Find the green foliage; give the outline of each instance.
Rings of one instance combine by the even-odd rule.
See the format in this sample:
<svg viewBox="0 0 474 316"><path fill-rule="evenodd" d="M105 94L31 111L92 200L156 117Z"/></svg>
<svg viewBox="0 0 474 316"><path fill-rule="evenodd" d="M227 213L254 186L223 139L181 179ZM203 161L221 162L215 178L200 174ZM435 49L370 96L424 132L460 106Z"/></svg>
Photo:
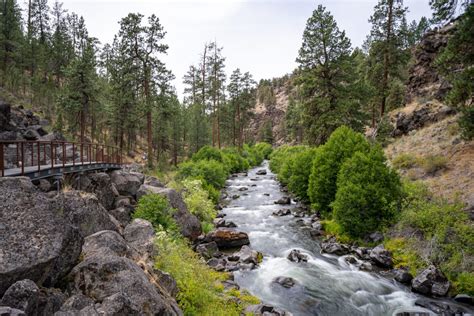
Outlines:
<svg viewBox="0 0 474 316"><path fill-rule="evenodd" d="M208 267L188 245L183 239L172 239L165 234L159 234L156 242L159 255L156 261L156 268L169 273L176 280L179 290L177 297L178 303L185 315L239 315L243 307L238 305L229 297L224 295L222 285L219 283L227 279L227 275L215 271Z"/></svg>
<svg viewBox="0 0 474 316"><path fill-rule="evenodd" d="M254 147L255 151L259 153L259 155L264 157L264 159L268 159L273 150L272 144L264 142L260 142L254 145Z"/></svg>
<svg viewBox="0 0 474 316"><path fill-rule="evenodd" d="M438 155L429 155L422 158L419 158L418 162L424 170L426 173L431 174L436 172L437 171L445 168L448 161L446 157Z"/></svg>
<svg viewBox="0 0 474 316"><path fill-rule="evenodd" d="M359 152L354 154L352 157L344 162L337 177L337 191L335 200L332 204L334 219L350 237L363 237L370 233L380 229L390 223L391 223L395 216L400 203L401 193L401 185L397 174L385 165L385 159L382 151L379 147L375 147L367 154Z"/></svg>
<svg viewBox="0 0 474 316"><path fill-rule="evenodd" d="M467 294L473 296L474 294L474 272L461 272L457 277L456 281L454 282L454 286L457 292L460 293Z"/></svg>
<svg viewBox="0 0 474 316"><path fill-rule="evenodd" d="M294 146L284 145L274 150L270 156L270 168L274 173L279 174L280 174L281 170L280 170L286 162L289 159L287 158L298 152L300 152L304 150L305 146Z"/></svg>
<svg viewBox="0 0 474 316"><path fill-rule="evenodd" d="M183 191L183 197L189 211L196 216L200 220L205 231L206 232L212 224L213 220L217 214L212 201L209 196L209 194L203 187L201 180L196 180L186 179L182 181Z"/></svg>
<svg viewBox="0 0 474 316"><path fill-rule="evenodd" d="M161 230L162 229L172 232L176 232L177 228L176 223L172 217L174 210L170 207L166 198L160 195L156 194L148 194L141 197L135 210L133 214L133 218L139 218L147 220L157 229Z"/></svg>
<svg viewBox="0 0 474 316"><path fill-rule="evenodd" d="M463 109L462 109L461 113L462 113L460 118L459 119L459 126L461 129L461 137L467 140L470 140L474 138L474 106L471 105Z"/></svg>
<svg viewBox="0 0 474 316"><path fill-rule="evenodd" d="M242 157L236 148L226 148L222 150L224 157L224 159L225 163L231 173L240 172L242 172L249 169L249 163L246 159Z"/></svg>
<svg viewBox="0 0 474 316"><path fill-rule="evenodd" d="M292 167L292 172L288 182L288 189L303 201L309 201L308 192L308 185L314 158L316 154L317 148L307 148L303 151L295 154L292 159L293 160Z"/></svg>
<svg viewBox="0 0 474 316"><path fill-rule="evenodd" d="M460 286L463 290L467 287L466 280L472 278L474 250L474 225L469 219L462 203L454 203L433 196L426 186L417 182L405 182L404 187L405 196L402 213L396 226L396 231L400 232L411 231L410 235L406 236L406 245L401 246L404 252L415 252L426 263L431 262L439 266L449 279Z"/></svg>
<svg viewBox="0 0 474 316"><path fill-rule="evenodd" d="M345 160L350 158L357 152L368 153L370 145L362 134L355 132L348 127L342 126L333 132L326 144L320 147L314 158L311 174L309 178L308 195L312 204L312 208L317 211L324 212L330 211L330 204L334 201L337 188L337 176L341 167Z"/></svg>
<svg viewBox="0 0 474 316"><path fill-rule="evenodd" d="M188 161L180 164L177 175L178 180L182 180L188 178L203 179L208 184L212 186L216 189L220 189L224 186L227 176L227 172L225 166L221 163L215 160L201 160L197 161Z"/></svg>
<svg viewBox="0 0 474 316"><path fill-rule="evenodd" d="M214 147L208 146L204 146L196 153L192 156L192 160L194 161L207 160L213 160L217 161L221 163L224 163L224 156L222 152L218 149Z"/></svg>
<svg viewBox="0 0 474 316"><path fill-rule="evenodd" d="M391 162L391 163L394 168L401 169L409 169L417 165L418 161L418 158L411 154L406 153L396 156Z"/></svg>
<svg viewBox="0 0 474 316"><path fill-rule="evenodd" d="M345 231L343 229L340 224L339 224L334 220L322 220L321 222L323 230L330 235L335 236L338 241L342 243L349 243L354 241L353 238L349 237Z"/></svg>
<svg viewBox="0 0 474 316"><path fill-rule="evenodd" d="M391 252L394 260L394 264L396 268L409 268L410 274L415 275L424 268L427 264L416 251L412 250L413 246L409 245L409 241L407 239L400 237L389 239L384 243L385 248Z"/></svg>

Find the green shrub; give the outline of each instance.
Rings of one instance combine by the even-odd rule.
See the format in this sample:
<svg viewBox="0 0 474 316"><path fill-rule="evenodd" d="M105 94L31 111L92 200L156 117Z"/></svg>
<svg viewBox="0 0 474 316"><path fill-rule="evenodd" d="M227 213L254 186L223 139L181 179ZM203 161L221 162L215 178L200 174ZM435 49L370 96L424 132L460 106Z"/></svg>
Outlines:
<svg viewBox="0 0 474 316"><path fill-rule="evenodd" d="M385 164L385 160L381 147L375 147L367 154L356 152L351 159L346 160L342 166L337 179L337 191L335 200L332 204L334 218L336 221L349 236L358 238L366 235L379 229L389 223L394 219L401 197L401 184L397 173L391 170Z"/></svg>
<svg viewBox="0 0 474 316"><path fill-rule="evenodd" d="M446 166L448 161L446 157L438 155L429 155L419 159L419 163L423 169L426 173L433 173L439 170L446 168Z"/></svg>
<svg viewBox="0 0 474 316"><path fill-rule="evenodd" d="M226 296L223 292L223 287L220 282L227 279L227 275L222 273L217 272L208 267L188 245L187 242L181 239L173 239L162 233L157 236L157 244L159 256L157 257L156 268L168 273L176 280L179 290L177 297L177 301L185 315L239 315L243 307L236 304L230 296Z"/></svg>
<svg viewBox="0 0 474 316"><path fill-rule="evenodd" d="M315 156L313 162L312 170L309 178L308 195L313 209L322 212L330 212L330 204L334 201L337 187L337 176L341 167L345 160L352 157L354 153L359 152L367 153L370 149L370 145L363 135L354 131L346 126L341 126L332 133L326 144L320 147Z"/></svg>
<svg viewBox="0 0 474 316"><path fill-rule="evenodd" d="M459 119L459 126L461 130L461 135L463 139L470 140L474 138L474 106L472 105L471 105L466 107L461 110L461 115Z"/></svg>
<svg viewBox="0 0 474 316"><path fill-rule="evenodd" d="M454 283L455 290L459 293L467 294L473 297L474 293L474 272L463 272L458 275L458 276L455 282Z"/></svg>
<svg viewBox="0 0 474 316"><path fill-rule="evenodd" d="M391 252L393 257L394 264L396 268L409 268L410 274L415 275L428 265L415 250L412 249L414 248L410 243L410 241L401 237L397 237L386 240L384 244L385 248Z"/></svg>
<svg viewBox="0 0 474 316"><path fill-rule="evenodd" d="M391 162L393 167L399 169L408 169L412 168L416 166L418 162L418 158L411 154L406 153L396 156Z"/></svg>
<svg viewBox="0 0 474 316"><path fill-rule="evenodd" d="M224 185L228 174L223 164L215 160L200 160L196 161L188 161L180 164L177 175L178 180L182 180L186 178L203 179L208 184L212 186L216 189L221 189Z"/></svg>
<svg viewBox="0 0 474 316"><path fill-rule="evenodd" d="M309 198L307 194L308 191L309 177L310 176L313 162L316 152L317 148L308 148L303 151L295 154L292 159L293 161L292 168L292 172L288 182L288 189L297 196L303 201L309 201Z"/></svg>
<svg viewBox="0 0 474 316"><path fill-rule="evenodd" d="M213 220L217 214L212 201L209 196L209 194L203 187L201 180L186 179L182 181L183 191L183 197L189 211L197 217L201 221L203 228L209 229L209 224L212 224Z"/></svg>
<svg viewBox="0 0 474 316"><path fill-rule="evenodd" d="M304 150L308 147L304 146L292 146L284 145L274 150L270 156L270 168L274 173L279 174L281 173L281 169L286 162L287 162L288 158L299 152L305 151Z"/></svg>
<svg viewBox="0 0 474 316"><path fill-rule="evenodd" d="M148 194L140 198L137 206L133 214L133 218L139 218L147 220L157 229L161 230L163 229L167 231L177 231L176 223L172 217L174 210L170 207L166 198L160 195L156 194Z"/></svg>
<svg viewBox="0 0 474 316"><path fill-rule="evenodd" d="M242 172L248 170L250 166L249 167L249 162L243 157L240 154L236 148L226 148L222 150L224 157L224 159L225 163L231 173Z"/></svg>
<svg viewBox="0 0 474 316"><path fill-rule="evenodd" d="M213 160L217 161L221 163L224 163L224 157L221 151L218 149L214 147L209 146L205 146L198 150L199 151L194 154L193 155L191 159L194 161L207 160Z"/></svg>
<svg viewBox="0 0 474 316"><path fill-rule="evenodd" d="M262 142L258 142L254 147L257 152L265 159L268 159L273 150L272 145L268 143Z"/></svg>

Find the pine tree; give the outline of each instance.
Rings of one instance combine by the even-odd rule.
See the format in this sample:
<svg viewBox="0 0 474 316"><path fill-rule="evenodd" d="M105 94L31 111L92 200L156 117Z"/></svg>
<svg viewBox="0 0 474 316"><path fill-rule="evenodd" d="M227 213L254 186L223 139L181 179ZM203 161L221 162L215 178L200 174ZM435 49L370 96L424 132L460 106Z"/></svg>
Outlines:
<svg viewBox="0 0 474 316"><path fill-rule="evenodd" d="M21 12L16 0L1 0L0 3L0 66L2 73L0 85L4 86L8 75L17 67L20 60L20 49L23 39L21 27ZM14 78L10 77L11 81Z"/></svg>
<svg viewBox="0 0 474 316"><path fill-rule="evenodd" d="M300 87L304 110L303 122L306 127L306 140L311 144L322 144L336 128L342 124L353 125L349 120L359 115L348 115L352 112L358 112L359 104L352 99L351 90L354 79L351 67L351 44L344 31L340 31L334 17L320 4L308 20L303 36L303 41L297 60L299 64L299 73L297 82Z"/></svg>

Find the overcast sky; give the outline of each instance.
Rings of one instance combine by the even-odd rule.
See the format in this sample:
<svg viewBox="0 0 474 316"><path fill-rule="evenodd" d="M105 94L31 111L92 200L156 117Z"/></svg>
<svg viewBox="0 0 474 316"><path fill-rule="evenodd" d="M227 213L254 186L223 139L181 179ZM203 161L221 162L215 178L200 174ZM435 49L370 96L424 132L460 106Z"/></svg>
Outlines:
<svg viewBox="0 0 474 316"><path fill-rule="evenodd" d="M302 40L302 35L306 22L318 4L323 4L334 16L340 28L346 32L354 47L361 46L370 29L368 20L378 0L210 0L63 0L65 9L84 16L90 35L98 38L102 44L112 41L119 28L118 21L130 12L138 12L147 16L153 13L158 16L167 33L165 41L169 46L168 54L163 59L176 77L174 84L180 97L183 89L182 78L190 65L197 64L205 42L216 40L219 46L224 46L223 54L226 58L226 69L228 74L237 67L252 74L256 80L281 76L292 71L296 66L295 59ZM409 7L408 21L431 15L427 0L405 0L405 5Z"/></svg>

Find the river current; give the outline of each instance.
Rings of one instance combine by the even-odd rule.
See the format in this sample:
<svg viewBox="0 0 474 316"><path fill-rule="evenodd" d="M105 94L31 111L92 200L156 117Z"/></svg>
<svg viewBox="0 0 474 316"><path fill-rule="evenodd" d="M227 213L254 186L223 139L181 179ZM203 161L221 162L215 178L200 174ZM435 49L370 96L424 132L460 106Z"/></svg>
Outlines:
<svg viewBox="0 0 474 316"><path fill-rule="evenodd" d="M230 220L237 224L239 230L248 233L251 248L263 253L264 259L256 270L235 272L235 281L242 287L261 299L265 303L285 309L296 316L315 315L395 315L402 312L419 312L423 315L436 315L425 309L414 305L419 296L411 292L408 287L374 273L361 271L347 263L344 258L320 253L320 241L311 238L308 230L303 229L294 216L273 216L272 213L283 208L295 208L299 205L293 201L291 205L275 205L275 201L285 196L275 176L269 169L267 160L262 166L249 171L247 176L241 175L229 179L227 183L227 196L240 195L237 199L231 199L229 204L221 211L226 214L226 220ZM308 262L295 263L286 258L292 249L297 249L309 256ZM275 278L281 276L293 278L298 283L290 288L286 288L272 282ZM257 171L263 169L267 171L267 175L256 175ZM243 187L247 187L248 191L238 191Z"/></svg>

